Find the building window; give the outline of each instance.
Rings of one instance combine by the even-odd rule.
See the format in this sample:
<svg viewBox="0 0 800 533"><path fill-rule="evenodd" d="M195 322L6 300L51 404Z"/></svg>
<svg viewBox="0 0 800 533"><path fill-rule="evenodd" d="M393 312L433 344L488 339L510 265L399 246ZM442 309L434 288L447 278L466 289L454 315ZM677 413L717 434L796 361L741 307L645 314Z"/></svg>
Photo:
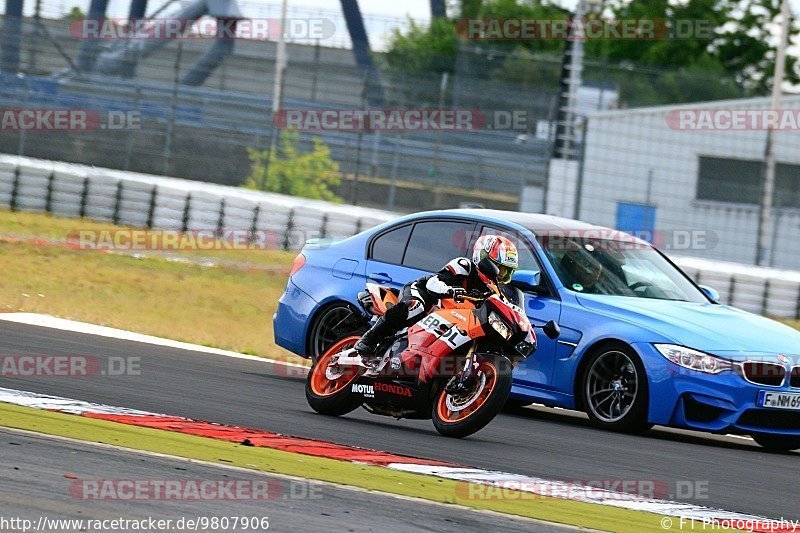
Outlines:
<svg viewBox="0 0 800 533"><path fill-rule="evenodd" d="M697 200L707 200L758 205L760 203L763 167L763 161L700 156L696 196ZM775 189L773 204L777 207L785 207L800 208L800 165L781 163L777 163Z"/></svg>

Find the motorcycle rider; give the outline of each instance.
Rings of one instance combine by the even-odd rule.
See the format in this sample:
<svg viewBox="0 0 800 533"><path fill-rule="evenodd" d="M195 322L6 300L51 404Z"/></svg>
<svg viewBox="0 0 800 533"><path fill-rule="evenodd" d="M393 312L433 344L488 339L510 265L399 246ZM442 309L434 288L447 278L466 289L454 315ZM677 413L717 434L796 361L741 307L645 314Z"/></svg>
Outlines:
<svg viewBox="0 0 800 533"><path fill-rule="evenodd" d="M436 274L425 276L405 285L401 291L398 303L386 311L361 338L354 346L357 353L367 361L375 357L377 348L381 342L399 331L412 325L425 316L441 298L457 298L473 291L483 293L496 291L497 283L507 284L518 266L517 248L509 238L496 235L487 235L479 238L473 248L472 259L461 257L453 259Z"/></svg>

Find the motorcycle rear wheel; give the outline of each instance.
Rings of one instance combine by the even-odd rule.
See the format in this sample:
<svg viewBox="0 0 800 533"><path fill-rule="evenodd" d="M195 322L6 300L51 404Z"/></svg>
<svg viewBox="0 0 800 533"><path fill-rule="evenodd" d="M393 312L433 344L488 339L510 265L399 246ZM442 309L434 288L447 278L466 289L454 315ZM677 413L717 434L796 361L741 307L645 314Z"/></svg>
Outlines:
<svg viewBox="0 0 800 533"><path fill-rule="evenodd" d="M511 391L513 365L505 357L491 355L481 356L479 362L478 375L481 380L479 388L463 397L454 397L442 389L437 395L432 410L433 423L439 433L447 437L463 438L480 430L495 418L503 408Z"/></svg>
<svg viewBox="0 0 800 533"><path fill-rule="evenodd" d="M352 392L350 386L359 376L359 367L347 367L342 375L333 381L326 376L326 369L330 363L333 356L344 350L351 348L361 338L357 336L350 336L336 342L317 358L307 377L305 389L307 401L311 408L318 413L331 416L340 416L348 413L359 407L362 403L362 397Z"/></svg>

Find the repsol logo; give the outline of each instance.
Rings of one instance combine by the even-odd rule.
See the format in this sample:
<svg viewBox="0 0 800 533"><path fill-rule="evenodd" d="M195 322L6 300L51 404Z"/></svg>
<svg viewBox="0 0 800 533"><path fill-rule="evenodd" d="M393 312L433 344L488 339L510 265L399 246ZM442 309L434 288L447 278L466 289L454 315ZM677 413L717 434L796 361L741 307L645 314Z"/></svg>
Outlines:
<svg viewBox="0 0 800 533"><path fill-rule="evenodd" d="M408 388L403 386L386 383L376 383L375 387L378 391L402 396L411 397L413 392Z"/></svg>
<svg viewBox="0 0 800 533"><path fill-rule="evenodd" d="M374 390L373 385L365 384L353 384L351 388L351 392L365 395L370 396L374 395Z"/></svg>

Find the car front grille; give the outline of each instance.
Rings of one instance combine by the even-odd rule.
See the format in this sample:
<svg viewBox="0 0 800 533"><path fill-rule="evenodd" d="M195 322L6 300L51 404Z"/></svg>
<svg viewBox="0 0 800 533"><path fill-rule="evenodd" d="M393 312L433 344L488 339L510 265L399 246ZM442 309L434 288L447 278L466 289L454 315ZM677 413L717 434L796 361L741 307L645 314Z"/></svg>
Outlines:
<svg viewBox="0 0 800 533"><path fill-rule="evenodd" d="M800 430L800 411L785 411L761 409L749 409L742 414L736 425L751 428L783 430Z"/></svg>
<svg viewBox="0 0 800 533"><path fill-rule="evenodd" d="M786 375L786 369L781 365L776 363L756 362L750 361L742 363L741 367L745 379L750 382L755 384L769 386L781 386L784 382Z"/></svg>
<svg viewBox="0 0 800 533"><path fill-rule="evenodd" d="M790 378L790 386L796 388L800 388L800 366L795 366L792 370Z"/></svg>

